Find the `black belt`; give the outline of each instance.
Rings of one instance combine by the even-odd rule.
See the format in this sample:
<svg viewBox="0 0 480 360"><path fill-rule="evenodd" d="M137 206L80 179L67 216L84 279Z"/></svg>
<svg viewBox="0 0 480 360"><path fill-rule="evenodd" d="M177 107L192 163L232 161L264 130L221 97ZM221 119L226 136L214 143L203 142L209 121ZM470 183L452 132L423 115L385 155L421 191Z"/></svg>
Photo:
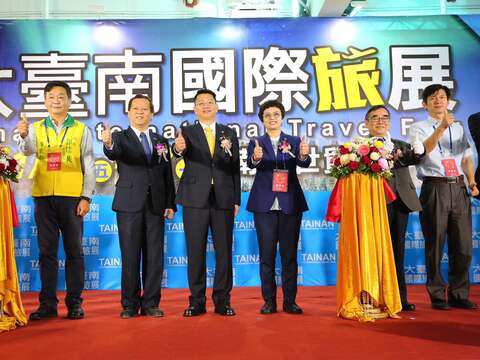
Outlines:
<svg viewBox="0 0 480 360"><path fill-rule="evenodd" d="M423 178L423 181L426 182L448 183L450 184L457 183L463 184L464 182L464 176L462 175L455 177L435 177L427 176Z"/></svg>

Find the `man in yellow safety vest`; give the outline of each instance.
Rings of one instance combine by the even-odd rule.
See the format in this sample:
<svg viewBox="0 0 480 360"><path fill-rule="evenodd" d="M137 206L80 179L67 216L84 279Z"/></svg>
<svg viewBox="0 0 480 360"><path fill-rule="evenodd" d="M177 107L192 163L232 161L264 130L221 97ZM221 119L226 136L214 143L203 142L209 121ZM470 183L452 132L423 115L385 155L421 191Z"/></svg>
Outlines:
<svg viewBox="0 0 480 360"><path fill-rule="evenodd" d="M30 315L30 320L39 320L56 317L58 300L56 294L58 271L58 261L57 257L59 237L61 232L66 255L65 276L67 292L65 300L68 310L68 319L82 319L84 314L81 295L84 285L84 264L82 244L83 228L83 218L89 211L91 198L94 192L95 180L93 151L91 134L88 128L68 114L71 102L71 89L65 82L55 81L48 83L44 89L45 105L49 114L46 118L29 125L23 114L17 126L20 135L19 148L26 155L35 154L36 158L33 171L33 183L32 194L35 205L35 220L38 232L39 262L41 282L41 290L39 295L40 307Z"/></svg>

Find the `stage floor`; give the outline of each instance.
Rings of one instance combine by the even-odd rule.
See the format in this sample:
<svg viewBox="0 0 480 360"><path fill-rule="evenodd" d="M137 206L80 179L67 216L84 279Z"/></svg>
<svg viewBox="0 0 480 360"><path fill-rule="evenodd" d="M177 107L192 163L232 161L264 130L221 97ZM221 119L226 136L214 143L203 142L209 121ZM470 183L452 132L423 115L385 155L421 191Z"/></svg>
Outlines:
<svg viewBox="0 0 480 360"><path fill-rule="evenodd" d="M162 292L161 308L165 311L165 318L139 317L125 320L120 318L119 291L86 291L84 297L85 320L75 321L65 319L66 309L62 302L59 308L59 318L38 322L31 322L25 327L0 334L0 353L9 359L127 359L318 359L480 359L480 310L472 311L456 309L449 311L431 310L425 286L409 286L409 300L417 305L417 312L403 313L400 320L388 319L369 324L335 318L335 287L300 287L297 299L298 304L303 307L305 314L298 316L281 312L268 316L260 315L259 310L262 304L259 288L235 288L232 293L232 304L238 316L228 318L215 314L209 298L207 305L207 314L194 318L183 318L182 313L187 304L188 291L184 289L167 289ZM27 293L22 296L28 313L37 308L37 293ZM471 299L480 304L480 286L472 286Z"/></svg>

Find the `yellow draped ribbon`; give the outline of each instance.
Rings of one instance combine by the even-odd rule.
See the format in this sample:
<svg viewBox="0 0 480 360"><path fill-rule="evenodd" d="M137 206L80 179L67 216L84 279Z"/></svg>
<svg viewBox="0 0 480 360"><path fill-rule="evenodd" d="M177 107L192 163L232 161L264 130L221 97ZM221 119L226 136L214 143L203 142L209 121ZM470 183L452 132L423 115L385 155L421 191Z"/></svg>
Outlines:
<svg viewBox="0 0 480 360"><path fill-rule="evenodd" d="M3 304L3 315L0 319L0 332L13 329L17 326L22 326L27 324L27 318L21 300L14 251L14 244L10 187L7 181L0 177L0 300Z"/></svg>
<svg viewBox="0 0 480 360"><path fill-rule="evenodd" d="M215 146L215 140L212 129L208 126L205 129L205 133L207 141L212 158L213 157Z"/></svg>
<svg viewBox="0 0 480 360"><path fill-rule="evenodd" d="M337 297L337 316L362 321L375 321L371 317L365 314L360 304L360 293L365 290L373 299L375 304L386 311L390 317L399 317L396 315L402 309L398 286L387 213L383 178L376 179L370 176L357 173L353 173L347 177L341 180L342 202L341 220L338 247L338 261L336 293Z"/></svg>

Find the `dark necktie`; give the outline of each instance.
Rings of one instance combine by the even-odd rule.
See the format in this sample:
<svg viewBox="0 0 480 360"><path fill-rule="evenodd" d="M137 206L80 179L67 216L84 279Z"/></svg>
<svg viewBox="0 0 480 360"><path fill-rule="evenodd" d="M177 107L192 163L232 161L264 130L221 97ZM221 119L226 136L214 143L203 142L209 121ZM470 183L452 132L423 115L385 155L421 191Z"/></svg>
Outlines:
<svg viewBox="0 0 480 360"><path fill-rule="evenodd" d="M151 149L147 139L146 134L142 132L140 135L141 141L141 143L144 149L144 151L146 155L148 160L152 159L151 158Z"/></svg>

